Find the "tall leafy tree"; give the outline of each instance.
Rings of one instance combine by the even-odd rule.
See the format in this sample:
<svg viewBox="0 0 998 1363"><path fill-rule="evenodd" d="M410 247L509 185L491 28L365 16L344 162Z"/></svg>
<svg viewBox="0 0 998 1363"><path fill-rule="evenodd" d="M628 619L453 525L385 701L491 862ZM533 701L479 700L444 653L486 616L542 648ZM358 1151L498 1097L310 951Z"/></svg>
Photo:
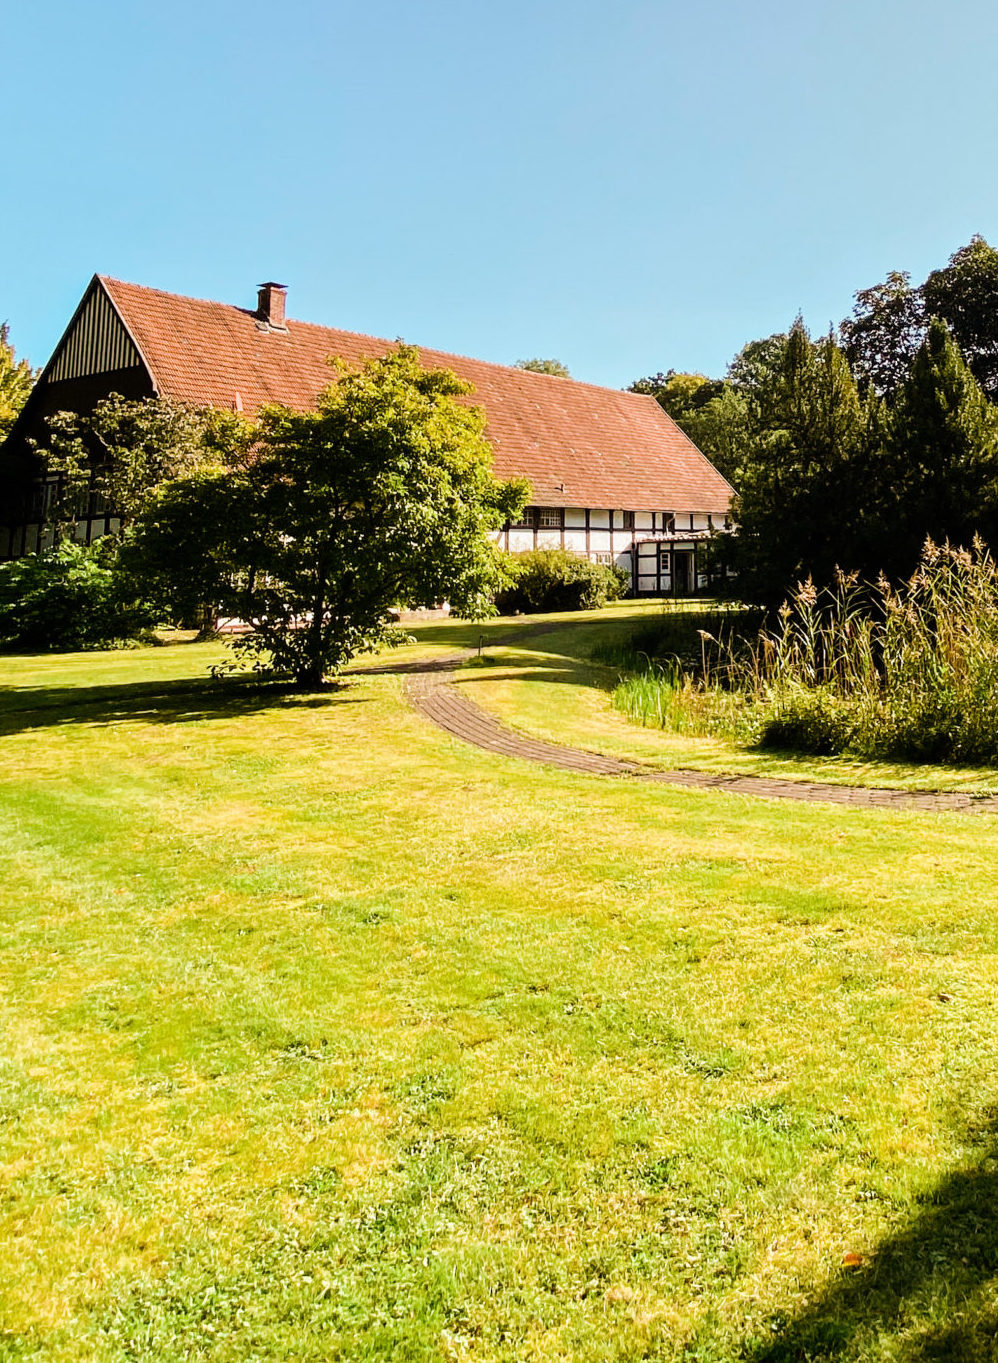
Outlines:
<svg viewBox="0 0 998 1363"><path fill-rule="evenodd" d="M393 608L423 606L446 597L456 611L473 617L491 612L491 597L503 579L498 556L488 534L521 512L530 492L523 481L500 482L493 476L483 411L462 401L471 389L448 370L423 370L416 349L400 346L398 350L342 376L322 394L316 411L301 413L277 406L262 413L254 456L236 473L204 473L164 485L135 526L133 562L151 576L164 572L217 589L227 609L249 623L252 631L240 646L306 688L317 687L358 652L373 649L391 637Z"/></svg>
<svg viewBox="0 0 998 1363"><path fill-rule="evenodd" d="M723 384L709 379L703 374L681 372L672 369L634 381L628 389L632 392L653 396L663 408L677 423L682 424L686 417L703 406L723 388Z"/></svg>
<svg viewBox="0 0 998 1363"><path fill-rule="evenodd" d="M553 358L532 358L517 361L514 367L528 371L546 374L557 377L570 378L570 372L566 366L558 360Z"/></svg>
<svg viewBox="0 0 998 1363"><path fill-rule="evenodd" d="M931 273L920 289L927 314L944 320L985 395L992 401L998 401L998 251L979 235L975 235L967 245L953 254L946 267Z"/></svg>
<svg viewBox="0 0 998 1363"><path fill-rule="evenodd" d="M32 389L35 377L34 372L25 360L17 361L13 347L9 341L8 323L0 323L0 443L6 437Z"/></svg>
<svg viewBox="0 0 998 1363"><path fill-rule="evenodd" d="M672 369L634 381L628 391L654 396L664 409L724 476L730 479L737 474L743 440L744 406L739 395L731 384L723 380L712 380L701 374L681 372Z"/></svg>
<svg viewBox="0 0 998 1363"><path fill-rule="evenodd" d="M852 317L841 324L840 337L843 348L862 390L868 390L889 400L908 376L913 360L924 338L927 324L921 290L912 287L908 273L892 271L883 282L856 293Z"/></svg>
<svg viewBox="0 0 998 1363"><path fill-rule="evenodd" d="M749 399L761 387L769 384L774 374L783 364L786 351L787 333L777 333L766 337L748 342L734 358L728 368L727 381L738 391Z"/></svg>
<svg viewBox="0 0 998 1363"><path fill-rule="evenodd" d="M740 481L746 445L747 405L744 395L730 382L713 383L711 387L717 391L704 403L691 409L678 424L724 477L737 487Z"/></svg>
<svg viewBox="0 0 998 1363"><path fill-rule="evenodd" d="M65 524L76 516L81 491L89 488L103 495L126 522L140 513L155 490L164 483L206 467L225 467L240 463L254 439L254 425L238 414L210 408L200 408L163 397L133 400L112 393L85 416L64 410L49 418L47 438L37 447L49 470L62 478L61 518Z"/></svg>

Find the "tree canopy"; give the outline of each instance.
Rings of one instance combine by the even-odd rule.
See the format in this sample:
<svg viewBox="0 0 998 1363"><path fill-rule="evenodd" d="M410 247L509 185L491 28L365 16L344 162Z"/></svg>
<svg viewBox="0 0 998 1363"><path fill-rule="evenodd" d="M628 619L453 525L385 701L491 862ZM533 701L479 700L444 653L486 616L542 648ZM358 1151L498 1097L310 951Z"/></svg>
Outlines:
<svg viewBox="0 0 998 1363"><path fill-rule="evenodd" d="M519 514L528 499L529 485L519 480L504 483L493 477L483 411L460 400L472 390L448 370L423 370L414 347L403 347L354 371L341 366L339 379L324 391L314 412L272 407L262 412L252 459L235 472L203 471L167 482L152 497L132 536L131 561L149 579L165 575L216 593L222 607L251 625L239 648L305 687L316 687L359 652L371 650L391 638L394 608L416 608L447 599L456 612L475 618L492 612L491 598L502 579L499 556L488 534Z"/></svg>
<svg viewBox="0 0 998 1363"><path fill-rule="evenodd" d="M864 419L859 393L845 357L831 335L813 342L799 317L779 346L767 345L766 364L753 364L751 386L745 384L742 395L746 404L745 443L734 515L739 526L738 555L745 590L752 599L777 603L792 582L811 574L823 577L830 575L847 540L846 525L855 530L849 503L856 483L856 465L863 448Z"/></svg>
<svg viewBox="0 0 998 1363"><path fill-rule="evenodd" d="M16 360L14 348L10 343L8 323L0 323L0 442L6 437L32 389L35 376L26 360Z"/></svg>
<svg viewBox="0 0 998 1363"><path fill-rule="evenodd" d="M840 339L854 374L863 389L868 387L881 397L891 398L906 378L925 334L926 318L921 290L912 287L907 272L891 271L884 282L857 292L852 316L840 325Z"/></svg>
<svg viewBox="0 0 998 1363"><path fill-rule="evenodd" d="M564 364L556 359L531 358L517 361L514 367L533 372L542 373L557 377L570 378L570 372Z"/></svg>
<svg viewBox="0 0 998 1363"><path fill-rule="evenodd" d="M985 394L992 402L998 400L998 251L979 235L975 235L967 245L953 254L946 267L931 273L920 289L926 313L945 321L956 343Z"/></svg>
<svg viewBox="0 0 998 1363"><path fill-rule="evenodd" d="M671 369L637 380L631 384L629 391L653 396L670 416L680 424L692 413L701 408L723 388L723 384L711 380L699 373L685 373Z"/></svg>
<svg viewBox="0 0 998 1363"><path fill-rule="evenodd" d="M968 547L977 533L994 545L998 524L998 411L987 399L944 322L934 317L890 414L887 423L888 476L884 494L893 498L895 523L886 542L895 544L894 562L885 563L884 568L905 570L928 536L937 542L948 541Z"/></svg>
<svg viewBox="0 0 998 1363"><path fill-rule="evenodd" d="M701 374L670 370L635 380L630 386L629 391L653 396L668 414L705 454L724 476L731 478L739 463L738 448L743 416L740 402L731 384L723 380L712 380Z"/></svg>
<svg viewBox="0 0 998 1363"><path fill-rule="evenodd" d="M254 438L254 425L237 414L216 409L196 407L164 397L134 400L113 393L86 415L63 411L49 418L47 438L38 448L50 471L60 474L64 485L60 515L65 523L75 517L81 489L90 488L105 496L125 522L135 519L161 484L201 469L231 467L244 458Z"/></svg>

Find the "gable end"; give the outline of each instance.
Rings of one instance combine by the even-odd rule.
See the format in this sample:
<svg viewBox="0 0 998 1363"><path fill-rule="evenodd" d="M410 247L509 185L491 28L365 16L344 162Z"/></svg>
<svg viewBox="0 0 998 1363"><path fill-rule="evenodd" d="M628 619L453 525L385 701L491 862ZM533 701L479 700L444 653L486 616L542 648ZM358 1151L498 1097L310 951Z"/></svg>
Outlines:
<svg viewBox="0 0 998 1363"><path fill-rule="evenodd" d="M51 383L141 366L143 362L142 356L103 288L95 280L48 366L45 378Z"/></svg>

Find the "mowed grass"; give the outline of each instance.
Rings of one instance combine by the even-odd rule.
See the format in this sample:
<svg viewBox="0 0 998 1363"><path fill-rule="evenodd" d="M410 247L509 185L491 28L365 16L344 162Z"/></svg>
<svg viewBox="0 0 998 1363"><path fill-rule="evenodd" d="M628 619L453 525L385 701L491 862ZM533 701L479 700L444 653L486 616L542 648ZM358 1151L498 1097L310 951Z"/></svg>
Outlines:
<svg viewBox="0 0 998 1363"><path fill-rule="evenodd" d="M626 641L637 625L646 624L664 609L695 609L699 602L626 602L608 612L557 618L547 633L541 620L530 620L527 638L499 634L487 650L487 664L464 670L458 677L468 696L515 728L555 742L637 760L655 768L692 768L727 774L745 774L841 784L992 793L998 790L998 768L912 763L765 750L722 737L704 737L643 727L613 709L611 693L621 674L618 667L593 661L590 655L599 643Z"/></svg>
<svg viewBox="0 0 998 1363"><path fill-rule="evenodd" d="M998 1171L995 974L998 827L987 819L782 804L557 773L461 746L406 709L397 676L361 675L321 697L204 681L213 644L0 662L0 1358L60 1360L995 1359L998 1328ZM414 652L445 652L464 626L430 626Z"/></svg>

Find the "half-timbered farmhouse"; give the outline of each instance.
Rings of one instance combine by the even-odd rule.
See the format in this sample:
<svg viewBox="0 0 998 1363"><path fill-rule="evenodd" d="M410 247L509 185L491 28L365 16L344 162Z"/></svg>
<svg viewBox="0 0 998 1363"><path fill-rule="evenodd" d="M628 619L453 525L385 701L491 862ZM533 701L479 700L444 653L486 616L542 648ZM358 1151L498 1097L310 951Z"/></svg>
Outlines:
<svg viewBox="0 0 998 1363"><path fill-rule="evenodd" d="M652 398L435 351L420 350L426 367L449 367L474 386L472 401L484 407L497 475L526 477L532 485L532 503L520 521L500 532L501 543L511 551L560 545L596 560L626 565L636 594L686 594L706 585L705 542L713 529L727 526L732 488ZM39 469L29 440L43 436L45 418L58 410L85 412L113 392L132 399L158 395L194 404L253 413L272 401L305 410L333 377L327 360L333 355L354 363L387 352L392 342L285 318L286 288L273 282L260 286L255 310L183 297L95 275L0 454L0 558L13 558L44 547L52 536L45 516L54 490ZM87 542L119 527L114 512L93 493L78 522L77 535Z"/></svg>

